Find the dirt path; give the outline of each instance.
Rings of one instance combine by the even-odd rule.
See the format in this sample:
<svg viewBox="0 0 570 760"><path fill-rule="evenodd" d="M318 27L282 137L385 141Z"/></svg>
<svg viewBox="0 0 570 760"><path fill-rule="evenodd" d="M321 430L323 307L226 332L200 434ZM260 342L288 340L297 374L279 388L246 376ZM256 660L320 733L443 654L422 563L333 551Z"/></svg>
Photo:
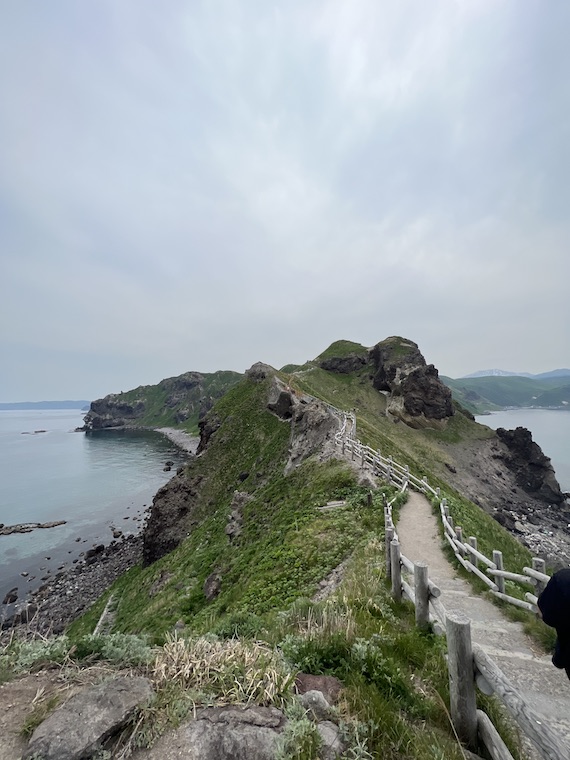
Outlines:
<svg viewBox="0 0 570 760"><path fill-rule="evenodd" d="M570 758L570 683L564 672L553 668L549 655L544 654L524 632L521 624L510 621L491 601L475 593L468 582L457 576L456 570L443 554L438 520L426 498L420 494L411 492L407 503L401 508L399 521L396 527L403 554L413 561L422 561L428 564L430 577L442 590L440 599L446 610L461 612L470 618L472 638L493 658L518 691L532 707L544 717L544 721L559 733L568 742Z"/></svg>

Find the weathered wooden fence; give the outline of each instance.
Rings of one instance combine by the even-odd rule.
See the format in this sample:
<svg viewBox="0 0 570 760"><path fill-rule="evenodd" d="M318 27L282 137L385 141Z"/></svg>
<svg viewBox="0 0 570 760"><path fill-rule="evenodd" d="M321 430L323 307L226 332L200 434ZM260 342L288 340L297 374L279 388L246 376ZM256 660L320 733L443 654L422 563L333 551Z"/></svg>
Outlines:
<svg viewBox="0 0 570 760"><path fill-rule="evenodd" d="M408 598L415 606L416 625L422 628L432 627L437 634L445 635L447 639L451 718L459 739L474 752L481 742L494 760L514 760L489 717L476 706L476 686L487 695L494 694L500 699L526 736L532 741L545 760L570 760L570 748L560 736L550 728L516 690L495 662L477 645L472 645L470 623L467 617L446 610L440 600L441 590L430 580L427 564L420 562L413 563L402 553L391 513L396 497L385 505L385 524L386 574L391 583L392 596L396 599ZM400 493L411 487L438 499L445 537L462 566L483 580L495 596L531 611L536 610L537 596L527 593L525 601L505 593L505 580L532 586L539 594L548 581L542 559L533 559L532 568L523 568L524 575L504 570L501 551L494 550L492 561L477 549L477 537L470 537L468 542L464 542L461 526L455 526L445 498L423 478L417 478L406 467L362 444L356 437L356 420L354 414L345 414L343 427L336 437L337 444L345 455L399 486Z"/></svg>
<svg viewBox="0 0 570 760"><path fill-rule="evenodd" d="M383 477L402 488L409 487L438 500L443 533L457 560L467 571L474 574L488 586L492 594L504 601L532 612L537 612L536 600L550 578L545 572L545 561L537 557L532 559L532 567L523 567L523 573L510 572L504 568L502 552L497 549L492 551L492 558L488 557L478 549L478 537L470 536L465 540L462 527L454 524L454 519L445 498L441 496L440 489L430 486L426 477L420 478L411 473L409 467L400 464L391 457L384 457L380 452L362 444L356 437L356 419L354 414L338 412L345 415L341 430L336 434L336 442L344 455L359 463L361 467L370 469L374 474ZM524 600L506 592L505 581L523 586ZM533 588L533 593L527 589Z"/></svg>

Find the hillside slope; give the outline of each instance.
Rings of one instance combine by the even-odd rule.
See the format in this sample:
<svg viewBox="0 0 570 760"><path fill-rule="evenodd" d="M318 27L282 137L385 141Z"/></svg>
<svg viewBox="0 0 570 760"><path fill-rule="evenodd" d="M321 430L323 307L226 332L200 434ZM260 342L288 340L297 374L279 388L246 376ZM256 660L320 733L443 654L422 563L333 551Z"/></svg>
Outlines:
<svg viewBox="0 0 570 760"><path fill-rule="evenodd" d="M188 372L179 376L163 380L156 385L142 386L129 391L113 394L92 402L88 412L84 419L86 431L128 426L133 427L153 427L178 426L191 433L197 433L199 420L212 406L215 401L242 379L243 375L232 371L221 371L213 373Z"/></svg>
<svg viewBox="0 0 570 760"><path fill-rule="evenodd" d="M455 399L473 414L479 414L500 409L537 407L542 408L566 408L570 403L570 387L567 376L547 375L542 377L502 376L489 376L455 379L442 376L442 380L451 390Z"/></svg>
<svg viewBox="0 0 570 760"><path fill-rule="evenodd" d="M411 340L392 336L369 349L347 341L335 343L308 365L279 372L258 363L199 416L200 444L197 456L156 494L144 529L141 562L119 577L102 597L67 630L78 652L99 644L90 635L102 618L113 635L143 635L160 645L182 636L189 647L211 647L213 641L263 642L276 651L291 673L326 674L339 678L344 689L339 712L350 740L351 756L422 759L462 757L446 719L447 681L441 643L415 630L409 607L391 601L383 580L384 500L397 496L393 486L375 482L336 448L335 435L344 420L343 410L355 412L359 438L439 485L468 534L478 535L483 553L501 548L508 568L515 571L530 563L530 550L502 526L520 506L546 521L549 508L562 514L566 507L548 460L524 433L501 437L452 403L451 394ZM162 727L196 703L212 703L211 691L181 691L175 676L161 698L167 701L151 713ZM284 757L317 758L310 731L304 749L288 750ZM73 579L72 599L81 599L81 583L89 583L89 565ZM520 510L510 526L530 546L532 536L519 530L528 517ZM232 664L231 683L244 679L248 667L241 662ZM146 404L144 412L158 419L165 411ZM134 408L139 388L127 402ZM46 599L40 615L50 610Z"/></svg>
<svg viewBox="0 0 570 760"><path fill-rule="evenodd" d="M217 617L252 610L259 614L290 603L296 596L313 594L319 582L364 538L371 516L360 515L357 524L348 515L325 519L315 510L319 505L348 495L354 510L363 498L357 475L335 453L332 439L341 422L332 408L356 411L360 439L425 475L464 505L466 531L472 519L479 522L482 510L489 513L487 535L495 536L501 522L536 551L548 554L551 562L564 561L569 542L563 536L545 551L545 539L535 527L536 520L550 531L558 521L570 520L570 513L549 462L526 432L502 436L454 409L449 391L439 380L435 367L427 365L416 344L401 338L388 338L369 350L346 342L332 346L311 364L286 375L264 365L256 365L200 421L201 440L198 457L156 494L144 532L143 565L118 582L117 626L122 630L148 630L159 636L179 619L199 630ZM208 578L217 593L204 592Z"/></svg>

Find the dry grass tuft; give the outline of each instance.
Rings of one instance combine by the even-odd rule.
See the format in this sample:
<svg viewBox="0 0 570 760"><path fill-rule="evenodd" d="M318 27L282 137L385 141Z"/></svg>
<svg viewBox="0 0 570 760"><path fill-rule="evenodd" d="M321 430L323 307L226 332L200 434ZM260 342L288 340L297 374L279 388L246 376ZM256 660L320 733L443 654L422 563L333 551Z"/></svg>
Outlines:
<svg viewBox="0 0 570 760"><path fill-rule="evenodd" d="M212 694L219 703L253 703L282 708L292 695L295 674L288 669L280 655L273 649L255 642L243 642L235 639L222 641L199 638L184 639L174 636L169 638L157 655L153 668L154 679L159 687L173 682L185 689Z"/></svg>

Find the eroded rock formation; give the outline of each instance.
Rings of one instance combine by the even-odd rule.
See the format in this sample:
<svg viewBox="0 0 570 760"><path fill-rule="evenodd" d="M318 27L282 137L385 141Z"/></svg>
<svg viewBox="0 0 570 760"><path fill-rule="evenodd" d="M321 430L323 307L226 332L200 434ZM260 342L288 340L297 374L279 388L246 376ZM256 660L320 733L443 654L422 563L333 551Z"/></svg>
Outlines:
<svg viewBox="0 0 570 760"><path fill-rule="evenodd" d="M502 462L514 473L518 485L528 493L548 503L559 504L563 502L565 497L560 488L550 459L546 457L538 444L533 441L530 431L522 427L518 427L514 430L496 429L497 436L507 447L508 453L501 456Z"/></svg>
<svg viewBox="0 0 570 760"><path fill-rule="evenodd" d="M412 427L442 427L446 420L454 414L451 392L439 379L438 371L433 364L427 365L417 345L411 341L393 337L376 344L370 351L370 361L373 372L373 386L378 390L387 393L387 413L401 420Z"/></svg>

